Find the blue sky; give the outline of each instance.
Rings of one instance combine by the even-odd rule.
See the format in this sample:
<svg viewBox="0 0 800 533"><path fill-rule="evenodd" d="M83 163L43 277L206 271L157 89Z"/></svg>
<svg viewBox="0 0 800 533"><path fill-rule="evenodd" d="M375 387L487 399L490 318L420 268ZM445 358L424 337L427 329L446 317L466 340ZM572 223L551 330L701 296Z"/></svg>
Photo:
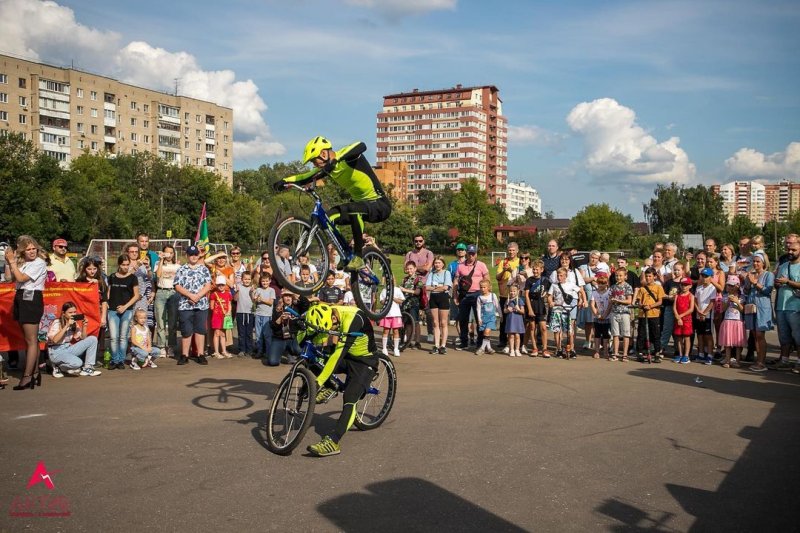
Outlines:
<svg viewBox="0 0 800 533"><path fill-rule="evenodd" d="M733 178L800 179L800 31L800 4L794 2L717 1L595 2L420 0L330 0L194 2L62 1L45 5L35 0L0 0L0 34L8 35L0 50L59 64L70 63L128 81L166 89L176 75L181 77L181 92L220 100L236 110L235 168L250 168L269 162L299 158L307 138L324 133L338 146L362 139L370 146L374 163L375 119L383 95L406 90L489 84L498 86L510 127L508 156L509 180L526 182L539 189L545 209L567 218L588 203L605 202L637 219L657 183L709 184ZM49 26L72 30L62 42L46 31ZM17 20L40 29L19 30Z"/></svg>

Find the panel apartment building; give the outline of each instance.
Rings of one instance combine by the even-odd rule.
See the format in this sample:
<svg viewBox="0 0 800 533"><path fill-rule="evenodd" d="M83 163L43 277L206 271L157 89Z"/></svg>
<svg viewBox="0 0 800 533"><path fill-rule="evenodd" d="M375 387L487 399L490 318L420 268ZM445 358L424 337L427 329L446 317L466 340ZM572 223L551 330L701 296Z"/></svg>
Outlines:
<svg viewBox="0 0 800 533"><path fill-rule="evenodd" d="M420 190L440 190L448 187L456 191L468 178L475 178L488 195L490 202L504 205L507 174L507 120L503 115L502 104L497 87L491 86L464 87L458 85L449 89L422 91L415 89L411 92L383 96L383 108L377 115L377 161L379 165L391 162L404 161L408 166L406 198L409 203L415 203Z"/></svg>
<svg viewBox="0 0 800 533"><path fill-rule="evenodd" d="M233 109L193 98L172 95L123 83L113 79L69 68L62 68L0 55L0 136L18 132L48 155L66 165L85 151L92 153L105 153L112 157L118 154L132 154L148 151L179 166L191 165L220 174L230 185L233 174Z"/></svg>
<svg viewBox="0 0 800 533"><path fill-rule="evenodd" d="M737 215L747 216L753 223L760 226L772 220L785 221L791 213L800 209L800 184L784 180L776 183L761 183L754 181L735 181L720 185L712 185L712 192L722 198L724 212L730 221Z"/></svg>

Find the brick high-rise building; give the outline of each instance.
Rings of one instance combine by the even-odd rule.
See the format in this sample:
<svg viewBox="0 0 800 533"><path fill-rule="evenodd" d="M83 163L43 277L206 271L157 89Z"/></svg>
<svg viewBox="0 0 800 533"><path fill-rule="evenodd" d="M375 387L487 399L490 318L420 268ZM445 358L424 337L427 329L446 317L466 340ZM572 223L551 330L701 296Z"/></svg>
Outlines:
<svg viewBox="0 0 800 533"><path fill-rule="evenodd" d="M130 154L147 151L175 164L195 166L219 173L230 185L233 175L233 109L189 97L172 95L123 83L113 79L69 68L62 68L0 55L0 136L17 132L33 142L37 147L65 165L83 153Z"/></svg>
<svg viewBox="0 0 800 533"><path fill-rule="evenodd" d="M712 191L723 199L723 210L730 221L737 215L745 215L755 224L762 225L771 220L786 221L791 213L800 209L800 183L783 180L776 183L762 183L755 181L735 181L720 185L712 185Z"/></svg>
<svg viewBox="0 0 800 533"><path fill-rule="evenodd" d="M406 198L415 204L419 190L440 190L446 187L456 190L469 178L475 178L488 195L490 202L504 204L507 173L507 122L502 111L502 105L497 88L493 86L463 87L459 85L449 89L423 91L417 90L384 96L382 109L377 116L377 163L405 161L408 165Z"/></svg>

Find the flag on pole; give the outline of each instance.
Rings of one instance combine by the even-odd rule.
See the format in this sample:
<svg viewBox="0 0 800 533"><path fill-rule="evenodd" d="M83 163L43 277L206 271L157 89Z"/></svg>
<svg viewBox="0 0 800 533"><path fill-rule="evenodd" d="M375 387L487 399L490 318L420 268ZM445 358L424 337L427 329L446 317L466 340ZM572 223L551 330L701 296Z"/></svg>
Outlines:
<svg viewBox="0 0 800 533"><path fill-rule="evenodd" d="M207 254L209 249L208 227L207 222L206 204L204 201L195 239L195 245L200 249L203 254Z"/></svg>

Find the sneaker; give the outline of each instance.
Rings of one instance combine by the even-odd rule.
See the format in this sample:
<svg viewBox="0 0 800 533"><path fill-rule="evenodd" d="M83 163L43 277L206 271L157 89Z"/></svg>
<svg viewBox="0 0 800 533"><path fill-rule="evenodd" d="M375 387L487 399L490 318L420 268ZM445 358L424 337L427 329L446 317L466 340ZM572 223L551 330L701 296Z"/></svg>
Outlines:
<svg viewBox="0 0 800 533"><path fill-rule="evenodd" d="M322 387L318 392L315 399L316 404L322 404L327 403L331 399L337 394L337 390L327 387Z"/></svg>
<svg viewBox="0 0 800 533"><path fill-rule="evenodd" d="M684 355L680 357L679 363L682 364L688 364L690 363L690 359L688 356Z"/></svg>
<svg viewBox="0 0 800 533"><path fill-rule="evenodd" d="M479 348L474 352L476 356L477 355L484 355L485 353L485 352L483 348Z"/></svg>
<svg viewBox="0 0 800 533"><path fill-rule="evenodd" d="M439 348L435 347L433 347L430 351L429 353L433 355L439 353Z"/></svg>
<svg viewBox="0 0 800 533"><path fill-rule="evenodd" d="M52 375L55 378L60 378L64 377L63 374L58 366L53 366Z"/></svg>
<svg viewBox="0 0 800 533"><path fill-rule="evenodd" d="M438 353L441 355L445 355L447 352L447 350L445 346L441 346L439 349Z"/></svg>
<svg viewBox="0 0 800 533"><path fill-rule="evenodd" d="M75 368L77 369L69 369L65 371L66 375L73 376L77 376L80 374L81 370L80 368Z"/></svg>
<svg viewBox="0 0 800 533"><path fill-rule="evenodd" d="M121 370L126 370L127 367L126 366L124 361L122 362L116 363L116 369Z"/></svg>
<svg viewBox="0 0 800 533"><path fill-rule="evenodd" d="M340 454L341 450L340 445L332 440L330 436L326 436L318 443L307 447L307 451L316 456L322 457Z"/></svg>
<svg viewBox="0 0 800 533"><path fill-rule="evenodd" d="M573 350L568 351L569 359L577 359L577 355L575 351Z"/></svg>
<svg viewBox="0 0 800 533"><path fill-rule="evenodd" d="M131 369L136 370L140 370L141 368L137 362L135 358L131 360L130 365Z"/></svg>
<svg viewBox="0 0 800 533"><path fill-rule="evenodd" d="M345 271L352 272L356 272L362 269L365 265L364 261L362 257L355 255L344 268Z"/></svg>
<svg viewBox="0 0 800 533"><path fill-rule="evenodd" d="M401 355L399 349L395 348L392 353L393 356L396 357L400 357Z"/></svg>
<svg viewBox="0 0 800 533"><path fill-rule="evenodd" d="M460 344L462 343L458 342L454 345L455 350L460 351L467 349L468 345Z"/></svg>
<svg viewBox="0 0 800 533"><path fill-rule="evenodd" d="M146 361L144 365L142 365L142 368L157 368L157 365L153 359L148 360L150 361Z"/></svg>
<svg viewBox="0 0 800 533"><path fill-rule="evenodd" d="M208 365L208 361L205 355L199 355L197 358L197 363L201 365Z"/></svg>
<svg viewBox="0 0 800 533"><path fill-rule="evenodd" d="M469 340L469 346L476 346L476 342L474 337L470 337Z"/></svg>
<svg viewBox="0 0 800 533"><path fill-rule="evenodd" d="M92 367L88 366L82 369L79 374L81 376L87 376L91 377L98 376L102 374L103 373L98 370L96 370Z"/></svg>
<svg viewBox="0 0 800 533"><path fill-rule="evenodd" d="M214 352L213 354L213 358L218 359L223 359L225 358L224 355L218 352Z"/></svg>
<svg viewBox="0 0 800 533"><path fill-rule="evenodd" d="M703 359L703 364L708 365L712 365L713 363L713 357L710 355L706 355Z"/></svg>
<svg viewBox="0 0 800 533"><path fill-rule="evenodd" d="M162 347L160 350L158 357L162 358L167 357L167 353L166 349Z"/></svg>
<svg viewBox="0 0 800 533"><path fill-rule="evenodd" d="M676 356L672 358L672 362L675 363L680 363L681 361L681 357L680 355L676 355Z"/></svg>
<svg viewBox="0 0 800 533"><path fill-rule="evenodd" d="M529 352L525 346L522 346L520 352L523 354L528 355Z"/></svg>
<svg viewBox="0 0 800 533"><path fill-rule="evenodd" d="M564 352L562 349L558 349L555 354L555 357L560 359L564 358Z"/></svg>
<svg viewBox="0 0 800 533"><path fill-rule="evenodd" d="M582 346L583 349L588 350L592 348L592 344L587 341L588 342L584 342Z"/></svg>
<svg viewBox="0 0 800 533"><path fill-rule="evenodd" d="M510 354L510 350L508 346L507 346L502 349L502 353L506 354ZM510 355L513 357L513 354Z"/></svg>
<svg viewBox="0 0 800 533"><path fill-rule="evenodd" d="M182 355L178 358L177 365L185 365L188 363L188 359L186 356Z"/></svg>
<svg viewBox="0 0 800 533"><path fill-rule="evenodd" d="M794 368L794 365L787 360L780 359L782 360L777 361L776 364L769 366L773 370L779 370L781 371L786 370L790 370Z"/></svg>
<svg viewBox="0 0 800 533"><path fill-rule="evenodd" d="M494 354L495 352L495 350L490 346L484 350L488 354Z"/></svg>

